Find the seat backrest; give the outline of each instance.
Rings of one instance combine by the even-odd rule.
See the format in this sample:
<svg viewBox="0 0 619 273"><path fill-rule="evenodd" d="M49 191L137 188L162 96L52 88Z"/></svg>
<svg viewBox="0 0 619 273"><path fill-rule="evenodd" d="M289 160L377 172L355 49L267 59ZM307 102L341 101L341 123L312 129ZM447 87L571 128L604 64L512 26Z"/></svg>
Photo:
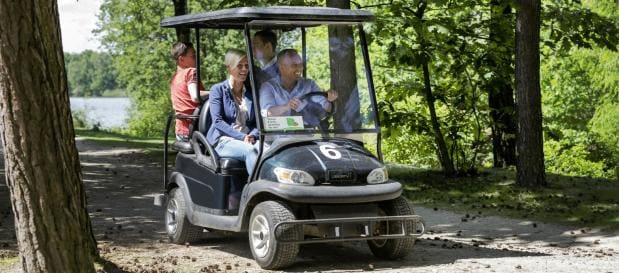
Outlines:
<svg viewBox="0 0 619 273"><path fill-rule="evenodd" d="M212 121L209 109L209 103L207 100L201 108L200 114L198 122L198 131L200 131L205 137L207 134L209 129L212 124Z"/></svg>
<svg viewBox="0 0 619 273"><path fill-rule="evenodd" d="M198 119L192 119L190 124L189 127L189 132L193 132L198 125ZM194 116L199 114L201 110L201 108L203 107L199 106L195 108L192 114Z"/></svg>

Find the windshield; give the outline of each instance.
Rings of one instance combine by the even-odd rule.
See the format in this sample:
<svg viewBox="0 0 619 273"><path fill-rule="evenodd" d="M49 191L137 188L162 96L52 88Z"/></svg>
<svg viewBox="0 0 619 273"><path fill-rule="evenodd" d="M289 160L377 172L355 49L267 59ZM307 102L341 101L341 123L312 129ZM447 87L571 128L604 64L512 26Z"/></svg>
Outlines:
<svg viewBox="0 0 619 273"><path fill-rule="evenodd" d="M376 132L376 112L373 108L359 35L358 26L340 25L322 25L271 30L262 25L253 25L251 39L254 61L254 84L257 90L263 129L267 135L314 134L318 133L346 135L352 133Z"/></svg>

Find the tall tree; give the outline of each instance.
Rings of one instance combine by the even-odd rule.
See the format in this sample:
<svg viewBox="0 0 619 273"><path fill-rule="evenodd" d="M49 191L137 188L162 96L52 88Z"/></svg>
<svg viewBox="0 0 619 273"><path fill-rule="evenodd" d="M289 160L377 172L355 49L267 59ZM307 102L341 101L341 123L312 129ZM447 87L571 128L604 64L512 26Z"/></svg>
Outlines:
<svg viewBox="0 0 619 273"><path fill-rule="evenodd" d="M24 0L20 1L0 1L0 101L2 136L7 183L10 191L12 207L15 217L16 235L24 272L94 272L93 259L98 255L86 207L86 198L83 186L79 160L74 138L62 49L57 4L56 0Z"/></svg>
<svg viewBox="0 0 619 273"><path fill-rule="evenodd" d="M430 51L428 42L425 37L425 33L428 32L425 25L421 25L420 27L416 27L415 29L420 41L419 59L422 67L424 92L430 116L432 130L433 132L437 147L437 154L442 167L446 173L451 175L455 173L455 167L448 151L438 119L435 107L435 101L436 99L432 91L430 71L429 66L430 58L429 53ZM417 9L414 14L420 22L423 22L424 17L427 7L427 2L424 0L419 1Z"/></svg>
<svg viewBox="0 0 619 273"><path fill-rule="evenodd" d="M359 97L357 86L355 55L355 47L353 34L353 30L351 26L335 26L333 25L328 27L329 35L329 50L331 81L331 89L339 91L336 107L335 120L339 122L333 126L337 129L342 129L346 130L357 129L361 127L360 107L358 103ZM350 0L327 0L326 5L330 7L344 9L350 9Z"/></svg>
<svg viewBox="0 0 619 273"><path fill-rule="evenodd" d="M188 13L188 7L187 0L172 0L174 5L174 15L177 16L184 15ZM174 29L176 30L177 41L184 42L189 42L190 38L190 29L186 28L178 28Z"/></svg>
<svg viewBox="0 0 619 273"><path fill-rule="evenodd" d="M489 34L490 41L488 45L488 69L492 71L492 76L487 85L492 134L492 143L493 163L494 167L503 167L516 165L516 130L514 96L512 80L513 70L513 57L514 48L513 35L514 35L512 11L510 4L511 1L503 0L493 0L490 2L491 8L491 18L489 26L490 30Z"/></svg>
<svg viewBox="0 0 619 273"><path fill-rule="evenodd" d="M521 186L537 187L546 185L544 165L541 100L540 81L540 17L541 5L540 0L520 0L517 16L516 29L516 50L515 54L516 62L515 76L518 125L517 144L517 158L516 162L517 174L517 184Z"/></svg>

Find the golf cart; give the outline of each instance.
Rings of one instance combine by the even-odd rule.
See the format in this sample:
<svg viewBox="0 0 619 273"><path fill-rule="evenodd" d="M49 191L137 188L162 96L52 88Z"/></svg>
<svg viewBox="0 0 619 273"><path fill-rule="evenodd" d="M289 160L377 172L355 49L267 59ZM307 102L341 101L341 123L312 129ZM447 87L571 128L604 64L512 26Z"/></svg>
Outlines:
<svg viewBox="0 0 619 273"><path fill-rule="evenodd" d="M218 156L205 137L212 122L206 101L191 115L171 115L166 124L164 146L164 193L155 197L155 205L164 206L166 231L171 242L182 244L200 240L206 231L248 232L252 255L262 268L271 269L286 267L293 264L301 244L364 240L377 257L395 259L407 255L412 249L415 239L424 233L424 225L421 217L415 214L408 200L402 196L402 184L388 179L380 148L380 128L376 110L376 100L363 25L375 18L369 11L306 7L272 7L268 8L237 8L166 18L161 23L162 27L176 28L181 27L195 29L197 69L200 76L201 56L210 50L201 48L201 35L210 30L218 30L220 35L236 31L248 55L249 67L256 67L252 49L252 34L260 30L268 29L278 33L278 49L293 48L303 56L303 77L313 79L319 87L338 90L338 98L333 103L333 108L313 118L300 113L283 116L272 116L261 107L258 69L250 69L249 84L254 100L252 104L260 133L256 166L252 174L247 174L244 162ZM168 145L168 134L174 117L194 120L190 141ZM238 209L228 209L229 188L233 178L248 181L243 188ZM326 92L311 92L297 98L309 105L326 96ZM168 146L178 151L173 172L168 173ZM217 45L209 35L208 43Z"/></svg>

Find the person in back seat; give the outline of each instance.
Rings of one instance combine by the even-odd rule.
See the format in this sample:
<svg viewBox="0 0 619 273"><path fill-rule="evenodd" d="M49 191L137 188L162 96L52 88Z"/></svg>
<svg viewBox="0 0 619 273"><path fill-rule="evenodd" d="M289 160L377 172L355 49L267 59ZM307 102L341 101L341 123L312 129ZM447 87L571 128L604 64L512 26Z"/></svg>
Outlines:
<svg viewBox="0 0 619 273"><path fill-rule="evenodd" d="M267 29L256 32L252 41L252 47L254 55L261 65L261 67L256 74L258 78L258 86L255 87L259 90L261 84L275 77L279 77L279 69L277 63L277 35L272 31Z"/></svg>
<svg viewBox="0 0 619 273"><path fill-rule="evenodd" d="M210 93L209 108L212 120L212 124L207 133L207 140L209 144L215 147L215 151L220 157L231 158L244 161L248 174L251 175L257 159L258 154L256 144L259 135L256 126L256 120L254 114L252 92L245 87L244 83L249 73L249 67L246 52L236 49L229 49L226 54L224 62L229 76L227 80L212 86ZM228 209L237 209L244 182L239 179L234 179L231 185Z"/></svg>
<svg viewBox="0 0 619 273"><path fill-rule="evenodd" d="M195 52L191 43L179 42L173 45L171 52L172 56L176 63L177 68L170 82L170 93L173 107L176 114L192 115L194 111L198 106L200 102L196 92L199 87L200 91L200 96L208 100L208 92L204 90L202 83L198 83L198 79L196 67ZM176 124L175 129L177 141L188 141L189 135L189 127L192 121L189 119L176 119Z"/></svg>

